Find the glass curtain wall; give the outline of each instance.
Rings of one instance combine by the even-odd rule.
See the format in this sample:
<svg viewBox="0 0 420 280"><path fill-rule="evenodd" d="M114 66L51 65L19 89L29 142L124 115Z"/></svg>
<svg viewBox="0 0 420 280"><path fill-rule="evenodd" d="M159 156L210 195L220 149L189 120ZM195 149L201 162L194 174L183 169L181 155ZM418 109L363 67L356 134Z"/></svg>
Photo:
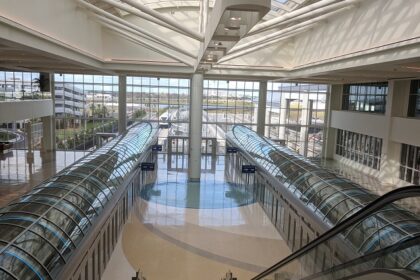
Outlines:
<svg viewBox="0 0 420 280"><path fill-rule="evenodd" d="M327 85L315 84L285 83L273 82L269 82L267 86L267 104L266 117L265 136L286 145L290 148L310 158L321 156L324 134L324 127L326 104Z"/></svg>
<svg viewBox="0 0 420 280"><path fill-rule="evenodd" d="M103 144L103 138L97 135L99 133L118 133L118 76L89 75L67 74L55 74L55 103L56 125L56 137L57 149L62 150L92 150Z"/></svg>
<svg viewBox="0 0 420 280"><path fill-rule="evenodd" d="M357 111L375 113L384 114L385 110L386 100L388 92L388 82L381 82L379 83L355 84L350 84L344 85L343 99L342 104L342 109L350 111Z"/></svg>
<svg viewBox="0 0 420 280"><path fill-rule="evenodd" d="M40 99L42 95L40 91L40 87L39 83L40 73L26 72L8 72L0 71L0 101L4 101L20 99Z"/></svg>
<svg viewBox="0 0 420 280"><path fill-rule="evenodd" d="M0 102L10 101L25 100L48 98L52 98L49 93L42 93L40 90L40 73L30 72L22 72L0 71ZM41 147L42 125L41 120L37 118L38 119L18 120L8 123L0 123L0 142L8 142L13 144L13 149L24 149L28 147L27 135L28 131L31 131L32 147L34 149L38 149ZM30 120L31 124L31 129L29 130L27 125Z"/></svg>
<svg viewBox="0 0 420 280"><path fill-rule="evenodd" d="M244 125L256 131L257 121L257 116L259 93L259 82L251 81L217 80L204 80L203 99L203 137L213 138L217 138L217 154L225 154L225 133L229 131L233 125L238 124Z"/></svg>
<svg viewBox="0 0 420 280"><path fill-rule="evenodd" d="M129 124L135 121L146 121L158 124L161 129L159 135L159 143L163 145L165 150L167 146L167 137L171 136L188 137L189 131L189 110L190 88L190 79L155 77L127 77L127 117Z"/></svg>

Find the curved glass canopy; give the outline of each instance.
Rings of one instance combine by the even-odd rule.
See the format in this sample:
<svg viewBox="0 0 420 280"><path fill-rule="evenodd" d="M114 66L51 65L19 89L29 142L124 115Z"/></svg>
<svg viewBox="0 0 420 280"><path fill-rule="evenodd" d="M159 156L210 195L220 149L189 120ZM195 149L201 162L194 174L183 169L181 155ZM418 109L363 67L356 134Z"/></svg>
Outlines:
<svg viewBox="0 0 420 280"><path fill-rule="evenodd" d="M227 138L231 143L250 155L250 157L266 171L279 181L276 191L280 193L288 191L301 201L304 205L310 209L331 227L353 214L378 197L363 187L328 170L317 165L286 147L277 144L267 138L259 136L257 133L246 127L237 125L227 134ZM390 204L387 208L356 225L346 233L346 240L359 252L370 252L376 248L394 244L402 239L420 234L420 218L415 214L394 204Z"/></svg>
<svg viewBox="0 0 420 280"><path fill-rule="evenodd" d="M150 123L143 123L133 127L124 134L111 141L37 186L31 191L0 210L0 279L53 279L58 273L80 243L84 236L88 235L90 227L123 182L136 167L143 152L147 150L155 138L157 130Z"/></svg>

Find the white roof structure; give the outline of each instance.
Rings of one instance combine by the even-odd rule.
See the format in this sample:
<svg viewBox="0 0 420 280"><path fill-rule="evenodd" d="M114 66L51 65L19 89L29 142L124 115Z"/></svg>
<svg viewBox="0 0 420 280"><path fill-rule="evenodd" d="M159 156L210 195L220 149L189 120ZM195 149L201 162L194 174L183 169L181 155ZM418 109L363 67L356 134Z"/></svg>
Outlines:
<svg viewBox="0 0 420 280"><path fill-rule="evenodd" d="M417 77L420 70L420 56L418 45L420 30L417 20L420 16L420 1L408 0L187 0L43 0L44 8L23 0L5 0L0 3L0 43L1 57L0 68L31 71L122 74L145 73L176 76L187 76L200 70L210 77L230 76L244 78L334 83L353 81Z"/></svg>

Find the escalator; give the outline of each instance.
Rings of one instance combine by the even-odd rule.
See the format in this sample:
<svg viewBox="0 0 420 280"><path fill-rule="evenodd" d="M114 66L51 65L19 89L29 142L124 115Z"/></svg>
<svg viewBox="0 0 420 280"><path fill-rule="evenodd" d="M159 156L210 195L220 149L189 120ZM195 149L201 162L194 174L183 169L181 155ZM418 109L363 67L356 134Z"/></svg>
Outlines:
<svg viewBox="0 0 420 280"><path fill-rule="evenodd" d="M332 279L420 279L420 216L418 216L420 191L420 186L409 186L392 191L378 198L351 216L341 222L308 244L253 278L251 280L285 280L303 279L307 280Z"/></svg>

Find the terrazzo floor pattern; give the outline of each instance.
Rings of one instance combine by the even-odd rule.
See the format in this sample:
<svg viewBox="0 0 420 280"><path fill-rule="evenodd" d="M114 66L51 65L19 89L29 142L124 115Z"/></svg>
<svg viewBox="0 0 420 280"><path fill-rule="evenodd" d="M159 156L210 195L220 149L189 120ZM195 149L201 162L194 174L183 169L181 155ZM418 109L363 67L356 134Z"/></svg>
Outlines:
<svg viewBox="0 0 420 280"><path fill-rule="evenodd" d="M251 278L261 271L290 254L289 249L258 204L252 200L252 190L226 182L224 174L224 157L217 157L213 173L204 173L200 183L187 183L187 175L184 171L169 171L165 155L159 155L158 179L155 184L144 190L132 210L108 265L103 275L103 280L120 279L130 279L140 267L148 280L171 279L191 279L215 280L220 279L230 269L239 280ZM173 161L171 167L177 164Z"/></svg>

